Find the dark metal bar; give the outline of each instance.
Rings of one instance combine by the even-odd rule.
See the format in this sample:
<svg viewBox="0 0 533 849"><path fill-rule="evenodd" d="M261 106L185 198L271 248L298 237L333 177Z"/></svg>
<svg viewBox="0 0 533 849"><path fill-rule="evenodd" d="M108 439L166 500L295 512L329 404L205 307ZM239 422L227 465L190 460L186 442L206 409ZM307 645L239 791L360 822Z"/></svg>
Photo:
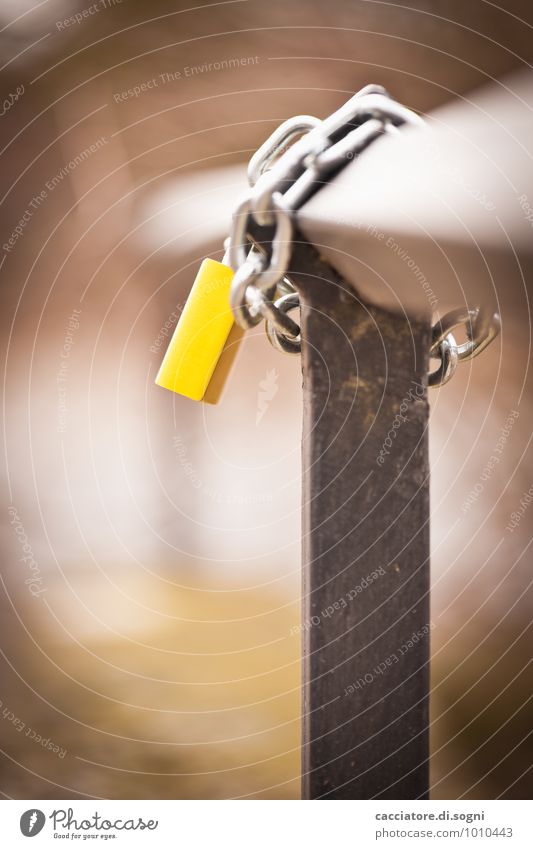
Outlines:
<svg viewBox="0 0 533 849"><path fill-rule="evenodd" d="M355 291L321 260L312 246L300 239L295 249L290 274L300 292L303 347L304 411L303 460L303 798L358 799L381 798L426 798L428 793L429 580L428 406L426 393L430 324L368 306L359 300Z"/></svg>

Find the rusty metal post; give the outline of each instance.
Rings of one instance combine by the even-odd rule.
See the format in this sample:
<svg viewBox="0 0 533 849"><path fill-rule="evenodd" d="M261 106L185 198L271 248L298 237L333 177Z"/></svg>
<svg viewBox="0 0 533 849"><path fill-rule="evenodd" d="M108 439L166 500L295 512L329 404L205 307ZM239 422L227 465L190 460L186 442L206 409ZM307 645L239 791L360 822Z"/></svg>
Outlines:
<svg viewBox="0 0 533 849"><path fill-rule="evenodd" d="M303 452L303 797L337 799L426 798L428 791L429 595L429 514L427 374L431 325L369 306L318 255L313 247L301 239L294 253L290 276L298 287L302 301L304 421Z"/></svg>

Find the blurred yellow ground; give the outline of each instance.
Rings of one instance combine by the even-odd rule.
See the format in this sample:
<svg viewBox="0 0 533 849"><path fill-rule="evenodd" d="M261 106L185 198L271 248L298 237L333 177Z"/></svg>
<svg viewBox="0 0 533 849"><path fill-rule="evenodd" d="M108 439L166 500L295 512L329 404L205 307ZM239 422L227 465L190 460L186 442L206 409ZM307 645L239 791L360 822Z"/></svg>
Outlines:
<svg viewBox="0 0 533 849"><path fill-rule="evenodd" d="M5 755L2 789L9 797L44 798L91 796L110 798L294 798L299 796L299 636L290 633L299 616L298 605L268 590L209 592L207 585L188 590L149 580L126 587L133 601L124 598L104 580L95 582L75 576L71 587L92 611L84 621L83 604L70 605L76 611L69 622L69 593L56 587L34 621L33 644L11 608L5 612L11 626L10 659L18 674L9 669L5 672L4 705L28 726L68 751L63 759L33 741L7 720L0 724ZM109 628L114 628L123 634L111 639ZM105 624L92 631L96 616Z"/></svg>

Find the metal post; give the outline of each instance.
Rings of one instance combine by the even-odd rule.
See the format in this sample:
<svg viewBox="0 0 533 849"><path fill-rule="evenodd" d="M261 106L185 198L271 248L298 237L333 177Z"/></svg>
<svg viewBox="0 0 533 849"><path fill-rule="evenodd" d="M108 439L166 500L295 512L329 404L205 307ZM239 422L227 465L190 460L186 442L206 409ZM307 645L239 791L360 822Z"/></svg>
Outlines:
<svg viewBox="0 0 533 849"><path fill-rule="evenodd" d="M303 797L339 799L426 798L428 791L429 592L429 494L427 428L428 420L427 383L430 324L368 306L359 300L355 291L321 260L313 247L301 239L294 253L290 275L301 293L302 311L304 417L303 458Z"/></svg>

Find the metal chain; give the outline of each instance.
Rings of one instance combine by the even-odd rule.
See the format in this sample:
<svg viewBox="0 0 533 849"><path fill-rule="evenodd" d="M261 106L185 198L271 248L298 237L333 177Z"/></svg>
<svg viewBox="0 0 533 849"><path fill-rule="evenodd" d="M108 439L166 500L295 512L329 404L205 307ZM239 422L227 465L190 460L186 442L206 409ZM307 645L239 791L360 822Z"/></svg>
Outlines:
<svg viewBox="0 0 533 849"><path fill-rule="evenodd" d="M299 354L301 349L300 326L288 314L299 307L299 295L286 277L291 255L293 231L292 214L322 185L382 134L394 132L403 124L424 126L424 120L392 99L382 86L368 85L324 121L311 116L297 116L282 123L251 158L248 168L249 191L234 212L228 245L229 263L235 271L231 289L230 302L237 323L247 330L265 319L267 336L274 347L287 353ZM459 361L477 356L495 337L500 329L500 317L478 307L474 309L458 309L446 314L433 327L430 357L440 359L440 366L428 376L429 386L443 386L454 374ZM452 331L463 325L468 340L458 346ZM253 220L255 234L265 227L265 239L252 242L248 231Z"/></svg>
<svg viewBox="0 0 533 849"><path fill-rule="evenodd" d="M264 318L275 327L269 331L269 338L275 341L277 332L296 339L300 330L287 315L286 304L278 305L279 296L287 293L287 280L283 291L279 286L287 271L291 255L293 230L292 215L323 183L355 157L380 135L406 123L420 126L424 123L417 115L391 99L383 87L371 85L365 87L338 110L322 121L312 116L298 116L285 121L256 152L249 163L248 176L251 188L234 212L229 241L229 262L235 272L231 294L231 305L237 322L244 328L254 327ZM264 240L251 249L248 233L251 219L256 227L268 229ZM285 341L282 337L279 345L285 350ZM262 244L270 244L268 252L262 248ZM270 236L271 228L275 228L274 237Z"/></svg>
<svg viewBox="0 0 533 849"><path fill-rule="evenodd" d="M485 308L477 307L473 309L456 309L446 314L436 322L432 330L432 343L430 349L430 357L440 359L441 363L439 367L428 375L428 384L433 387L441 386L448 382L455 372L459 361L471 359L481 353L500 332L501 323L499 314L490 312ZM458 345L451 331L463 326L467 337L467 341Z"/></svg>

